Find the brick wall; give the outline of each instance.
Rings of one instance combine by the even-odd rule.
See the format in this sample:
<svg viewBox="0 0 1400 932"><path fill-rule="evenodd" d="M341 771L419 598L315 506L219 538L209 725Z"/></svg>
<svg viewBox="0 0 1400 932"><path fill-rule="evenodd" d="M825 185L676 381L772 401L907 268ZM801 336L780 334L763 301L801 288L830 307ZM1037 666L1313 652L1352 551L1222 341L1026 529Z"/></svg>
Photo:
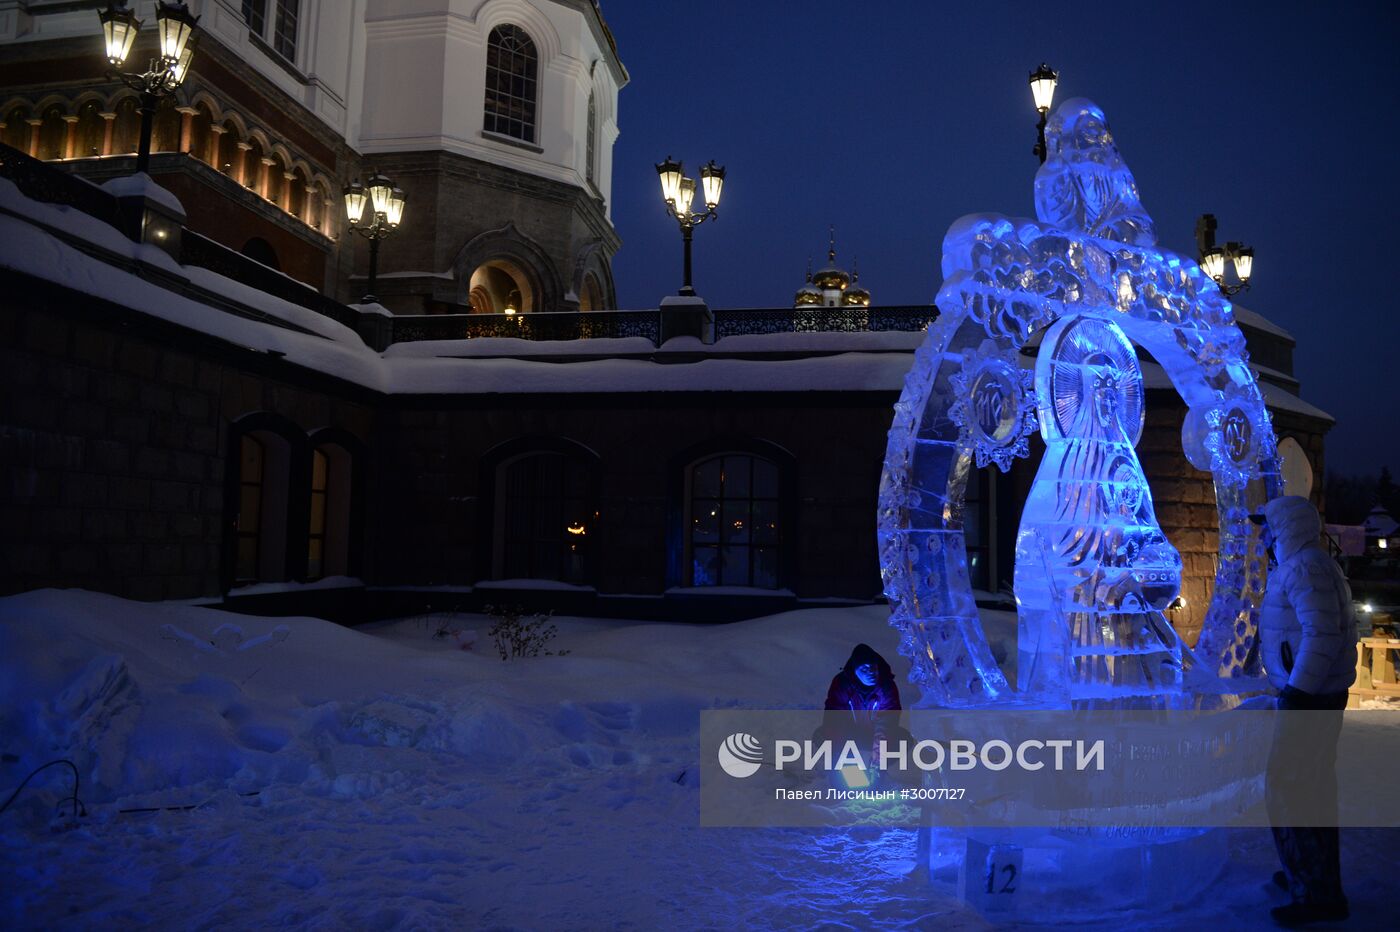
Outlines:
<svg viewBox="0 0 1400 932"><path fill-rule="evenodd" d="M420 398L388 417L375 444L382 474L397 476L398 499L380 523L379 559L384 576L400 582L426 584L469 581L491 576L490 556L482 531L490 519L490 501L482 501L482 461L493 446L522 436L566 437L597 453L601 468L599 516L589 534L600 592L658 593L681 580L667 579L668 549L678 546L668 525L680 514L679 465L699 442L727 436L747 437L778 445L796 459L796 520L783 534L795 547L785 585L805 597L838 596L870 599L880 588L873 527L880 463L895 399L892 393L767 395L714 393L697 395L541 397L496 395L480 407L432 410Z"/></svg>
<svg viewBox="0 0 1400 932"><path fill-rule="evenodd" d="M600 592L656 593L681 582L674 567L683 494L677 481L688 451L713 438L744 437L775 444L795 462L794 511L783 532L792 549L782 583L804 597L870 598L880 590L874 527L879 470L895 396L892 392L763 394L707 393L386 397L94 301L75 302L58 289L6 280L0 327L0 514L4 527L0 593L46 586L78 586L147 600L219 594L230 517L225 498L231 423L252 412L271 412L304 433L332 425L367 444L366 527L361 576L379 584L468 584L491 576L490 500L483 496L483 459L500 443L531 436L568 438L594 452L600 464L599 515L589 533ZM1194 643L1207 605L1217 552L1217 520L1211 476L1190 467L1179 449L1183 407L1167 393L1152 393L1139 454L1154 495L1159 522L1184 559L1186 608L1172 618L1188 643ZM1299 415L1277 415L1280 436L1296 436L1322 475L1322 425ZM1002 506L1013 535L1024 493L1013 492ZM1013 489L1027 488L1036 463L1026 460L1008 481Z"/></svg>
<svg viewBox="0 0 1400 932"><path fill-rule="evenodd" d="M0 524L4 525L0 594L42 587L80 587L140 599L178 599L218 594L225 514L224 489L230 419L256 409L278 411L308 429L339 422L355 433L367 430L370 418L369 408L281 380L266 372L245 371L187 341L178 350L168 333L142 331L108 307L90 309L96 319L111 311L109 321L76 319L37 302L20 299L0 310L0 482Z"/></svg>

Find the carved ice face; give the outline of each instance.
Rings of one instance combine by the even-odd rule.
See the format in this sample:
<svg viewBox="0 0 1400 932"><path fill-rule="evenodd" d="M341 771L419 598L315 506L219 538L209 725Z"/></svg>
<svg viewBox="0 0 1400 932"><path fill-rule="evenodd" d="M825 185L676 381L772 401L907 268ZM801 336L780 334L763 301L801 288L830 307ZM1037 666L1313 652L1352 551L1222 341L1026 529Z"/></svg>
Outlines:
<svg viewBox="0 0 1400 932"><path fill-rule="evenodd" d="M1094 110L1084 110L1072 124L1065 140L1079 158L1110 165L1121 162L1121 158L1114 144L1112 135L1101 115Z"/></svg>
<svg viewBox="0 0 1400 932"><path fill-rule="evenodd" d="M1094 413L1100 427L1111 429L1117 425L1120 392L1119 387L1119 375L1112 367L1104 366L1096 371L1092 387Z"/></svg>

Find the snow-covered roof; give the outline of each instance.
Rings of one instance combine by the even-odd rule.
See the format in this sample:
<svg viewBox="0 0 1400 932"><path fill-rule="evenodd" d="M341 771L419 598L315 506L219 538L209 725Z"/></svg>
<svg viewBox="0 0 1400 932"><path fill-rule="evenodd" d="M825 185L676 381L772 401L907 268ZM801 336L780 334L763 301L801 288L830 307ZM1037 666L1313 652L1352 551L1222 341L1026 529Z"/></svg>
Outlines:
<svg viewBox="0 0 1400 932"><path fill-rule="evenodd" d="M1232 309L1237 323L1242 326L1268 333L1294 342L1294 338L1290 332L1272 322L1262 315L1247 309L1236 303L1232 303Z"/></svg>
<svg viewBox="0 0 1400 932"><path fill-rule="evenodd" d="M730 336L709 345L693 337L674 338L658 349L644 338L537 341L503 338L399 343L380 353L368 348L352 329L310 310L200 267L180 265L158 247L134 243L108 224L71 208L32 201L8 181L0 178L0 265L262 353L276 354L298 365L386 394L518 394L585 392L612 393L728 391L900 391L923 332L785 333ZM192 292L239 303L266 320L243 317L156 284L121 267L135 260L190 282ZM1278 386L1260 382L1268 407L1329 420L1330 415ZM1143 366L1147 388L1173 387L1160 365ZM815 355L788 359L728 357L755 354L808 353ZM682 362L664 359L683 354L691 357Z"/></svg>
<svg viewBox="0 0 1400 932"><path fill-rule="evenodd" d="M1376 505L1365 519L1364 526L1366 535L1374 537L1388 537L1394 535L1400 528L1400 524L1387 512L1383 506Z"/></svg>
<svg viewBox="0 0 1400 932"><path fill-rule="evenodd" d="M811 358L784 360L704 359L696 362L669 363L633 358L593 359L570 363L495 356L504 350L557 356L572 354L594 356L609 350L655 351L647 340L534 342L509 340L451 341L396 346L382 354L368 348L353 330L314 312L201 268L182 266L156 247L132 242L111 226L73 209L30 201L11 183L0 178L0 238L6 245L0 265L247 348L250 352L279 354L289 362L383 393L444 394L695 391L900 391L911 360L904 352L841 352ZM200 289L238 302L287 326L241 317L156 284L117 265L112 260L139 261L185 279ZM749 348L798 345L816 335L780 334L743 344ZM855 335L830 334L848 341ZM825 340L831 349L842 341Z"/></svg>

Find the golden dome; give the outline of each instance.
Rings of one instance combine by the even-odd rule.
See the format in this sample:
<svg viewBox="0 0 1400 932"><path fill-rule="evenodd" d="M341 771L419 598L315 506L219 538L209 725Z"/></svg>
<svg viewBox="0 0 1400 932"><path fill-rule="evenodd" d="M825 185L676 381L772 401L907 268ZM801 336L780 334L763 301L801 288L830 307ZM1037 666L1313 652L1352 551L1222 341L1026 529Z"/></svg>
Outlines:
<svg viewBox="0 0 1400 932"><path fill-rule="evenodd" d="M835 290L844 291L849 283L849 277L847 273L840 269L833 266L829 266L817 271L813 277L814 286L822 290Z"/></svg>
<svg viewBox="0 0 1400 932"><path fill-rule="evenodd" d="M823 300L821 292L808 283L797 291L794 298L794 307L821 305Z"/></svg>
<svg viewBox="0 0 1400 932"><path fill-rule="evenodd" d="M871 295L868 290L858 285L858 269L857 264L853 259L853 269L850 287L842 295L842 306L855 306L868 307L871 303Z"/></svg>

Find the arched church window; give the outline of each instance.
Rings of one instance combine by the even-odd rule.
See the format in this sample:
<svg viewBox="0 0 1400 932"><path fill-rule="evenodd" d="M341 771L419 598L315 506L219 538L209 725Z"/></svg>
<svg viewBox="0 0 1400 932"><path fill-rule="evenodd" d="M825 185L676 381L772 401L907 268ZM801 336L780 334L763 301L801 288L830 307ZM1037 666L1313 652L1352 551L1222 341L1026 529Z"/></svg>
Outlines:
<svg viewBox="0 0 1400 932"><path fill-rule="evenodd" d="M534 43L523 30L516 26L508 24L494 28L488 37L484 127L485 131L533 143L536 139L536 99L538 56Z"/></svg>
<svg viewBox="0 0 1400 932"><path fill-rule="evenodd" d="M776 463L750 454L726 453L694 463L688 470L686 526L689 586L739 586L778 589L781 535L779 511L779 471Z"/></svg>
<svg viewBox="0 0 1400 932"><path fill-rule="evenodd" d="M595 183L596 163L596 92L590 91L587 114L586 163L586 180L591 183Z"/></svg>
<svg viewBox="0 0 1400 932"><path fill-rule="evenodd" d="M239 438L238 495L235 519L236 551L234 586L261 581L281 581L287 579L287 520L290 490L291 446L286 438L269 430L258 429L243 433Z"/></svg>
<svg viewBox="0 0 1400 932"><path fill-rule="evenodd" d="M307 563L306 579L312 580L333 576L343 576L350 574L350 560L354 455L338 443L320 443L312 451Z"/></svg>
<svg viewBox="0 0 1400 932"><path fill-rule="evenodd" d="M239 582L256 580L259 576L260 556L261 519L266 456L263 444L251 435L243 435L240 446L239 501L236 530L236 542L237 552L235 578Z"/></svg>

